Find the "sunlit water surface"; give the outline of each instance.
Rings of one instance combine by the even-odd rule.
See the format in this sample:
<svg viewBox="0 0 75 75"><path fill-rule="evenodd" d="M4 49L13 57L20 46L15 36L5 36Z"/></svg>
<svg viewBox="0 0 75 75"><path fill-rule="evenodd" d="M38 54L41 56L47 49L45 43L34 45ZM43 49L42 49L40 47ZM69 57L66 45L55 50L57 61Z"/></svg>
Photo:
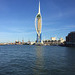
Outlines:
<svg viewBox="0 0 75 75"><path fill-rule="evenodd" d="M6 46L0 46L0 75L75 75L75 48L64 47L56 46L33 46L17 45L8 45Z"/></svg>

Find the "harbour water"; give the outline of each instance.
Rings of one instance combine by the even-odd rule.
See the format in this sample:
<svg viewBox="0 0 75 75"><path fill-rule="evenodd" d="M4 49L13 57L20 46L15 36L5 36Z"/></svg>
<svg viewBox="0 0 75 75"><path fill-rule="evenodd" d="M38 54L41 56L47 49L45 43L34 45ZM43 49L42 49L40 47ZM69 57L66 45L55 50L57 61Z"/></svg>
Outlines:
<svg viewBox="0 0 75 75"><path fill-rule="evenodd" d="M0 46L0 75L75 75L75 48L68 47L52 46L32 46L26 45L28 46L24 45L6 45L4 46Z"/></svg>

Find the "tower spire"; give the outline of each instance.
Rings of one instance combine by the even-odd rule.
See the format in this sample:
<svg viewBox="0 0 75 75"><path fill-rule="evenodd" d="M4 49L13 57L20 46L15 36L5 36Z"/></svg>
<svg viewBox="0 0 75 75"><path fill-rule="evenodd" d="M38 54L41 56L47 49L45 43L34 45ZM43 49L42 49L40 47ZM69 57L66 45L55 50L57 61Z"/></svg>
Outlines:
<svg viewBox="0 0 75 75"><path fill-rule="evenodd" d="M38 12L40 15L40 0L39 1L39 12Z"/></svg>

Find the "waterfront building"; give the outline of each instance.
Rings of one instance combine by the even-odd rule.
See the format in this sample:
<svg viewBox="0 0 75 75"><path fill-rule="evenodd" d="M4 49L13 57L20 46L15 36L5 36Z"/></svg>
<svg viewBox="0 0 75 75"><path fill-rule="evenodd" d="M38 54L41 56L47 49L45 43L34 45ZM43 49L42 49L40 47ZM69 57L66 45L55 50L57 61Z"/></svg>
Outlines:
<svg viewBox="0 0 75 75"><path fill-rule="evenodd" d="M34 45L35 43L36 42L31 42L31 45Z"/></svg>
<svg viewBox="0 0 75 75"><path fill-rule="evenodd" d="M39 2L39 10L37 16L36 14L35 23L35 27L37 34L37 39L36 41L39 45L41 42L41 31L42 23L42 19L40 11L40 0Z"/></svg>
<svg viewBox="0 0 75 75"><path fill-rule="evenodd" d="M42 42L46 45L59 45L64 43L64 39L62 38L61 38L58 40L57 41L55 37L51 37L51 40L45 40Z"/></svg>
<svg viewBox="0 0 75 75"><path fill-rule="evenodd" d="M65 40L63 38L60 38L59 40L62 44Z"/></svg>
<svg viewBox="0 0 75 75"><path fill-rule="evenodd" d="M67 37L66 35L66 44L71 46L75 46L75 31L74 32L70 32L68 35Z"/></svg>
<svg viewBox="0 0 75 75"><path fill-rule="evenodd" d="M30 45L31 43L30 39L27 43L28 44Z"/></svg>
<svg viewBox="0 0 75 75"><path fill-rule="evenodd" d="M24 40L22 40L22 44L24 44Z"/></svg>
<svg viewBox="0 0 75 75"><path fill-rule="evenodd" d="M15 45L21 45L21 42L16 40L15 43Z"/></svg>
<svg viewBox="0 0 75 75"><path fill-rule="evenodd" d="M51 37L51 40L54 41L56 40L56 37Z"/></svg>

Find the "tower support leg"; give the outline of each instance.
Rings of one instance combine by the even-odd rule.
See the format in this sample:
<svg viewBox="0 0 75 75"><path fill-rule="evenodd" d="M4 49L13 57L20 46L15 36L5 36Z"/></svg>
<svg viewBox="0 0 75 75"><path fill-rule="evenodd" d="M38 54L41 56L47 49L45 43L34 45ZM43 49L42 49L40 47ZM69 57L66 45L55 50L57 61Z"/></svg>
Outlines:
<svg viewBox="0 0 75 75"><path fill-rule="evenodd" d="M41 34L37 34L37 43L41 43Z"/></svg>

